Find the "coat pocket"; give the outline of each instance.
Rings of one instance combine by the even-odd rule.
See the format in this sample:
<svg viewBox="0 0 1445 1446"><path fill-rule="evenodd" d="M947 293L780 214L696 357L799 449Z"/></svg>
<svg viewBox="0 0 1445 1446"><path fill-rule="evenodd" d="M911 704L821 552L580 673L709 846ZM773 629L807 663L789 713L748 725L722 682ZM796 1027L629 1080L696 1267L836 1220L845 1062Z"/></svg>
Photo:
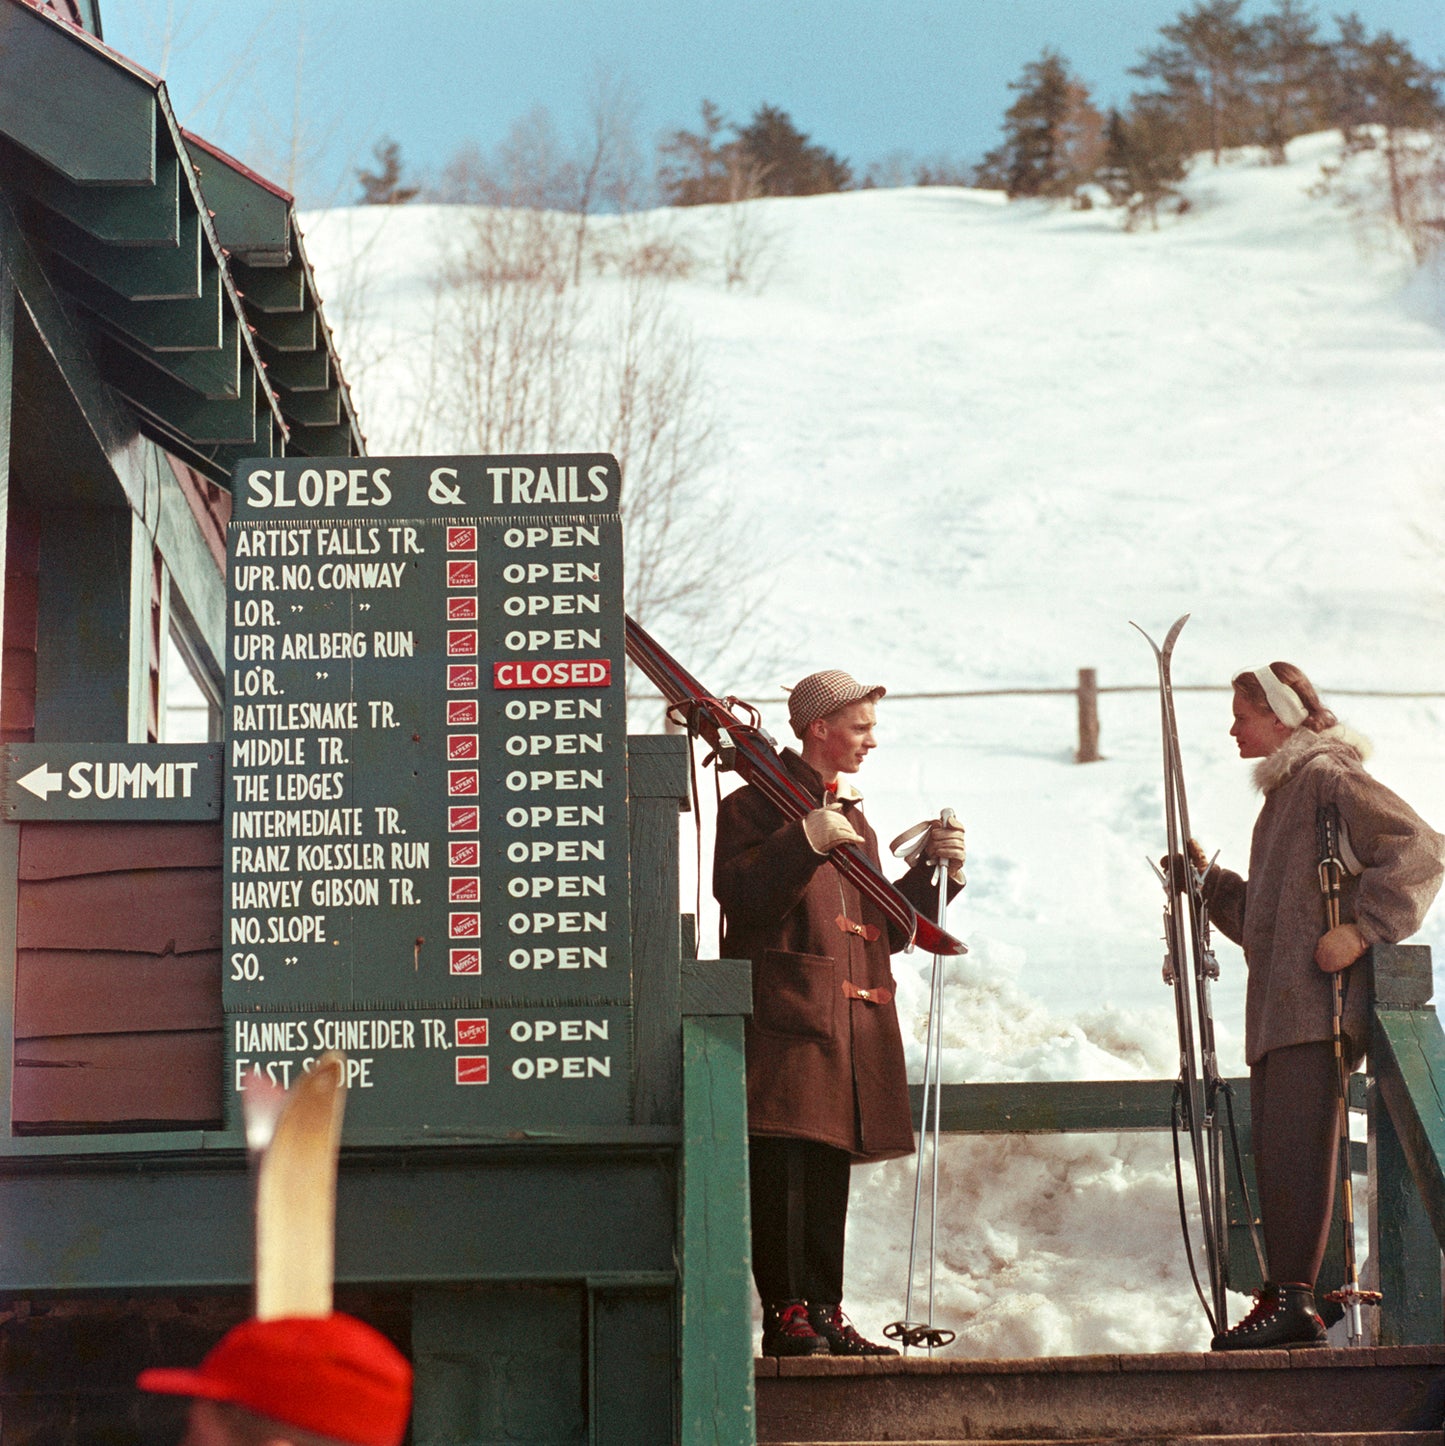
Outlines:
<svg viewBox="0 0 1445 1446"><path fill-rule="evenodd" d="M836 980L834 962L826 956L770 950L764 956L755 992L754 1025L770 1032L829 1042L835 1035L836 1011L841 994Z"/></svg>

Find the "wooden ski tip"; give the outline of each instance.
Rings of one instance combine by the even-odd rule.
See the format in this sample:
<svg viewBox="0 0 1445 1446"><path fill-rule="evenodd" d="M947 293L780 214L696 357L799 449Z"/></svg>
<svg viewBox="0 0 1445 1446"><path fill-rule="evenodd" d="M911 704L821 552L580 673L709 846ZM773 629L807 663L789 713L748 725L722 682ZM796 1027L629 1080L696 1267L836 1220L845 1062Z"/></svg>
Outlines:
<svg viewBox="0 0 1445 1446"><path fill-rule="evenodd" d="M248 1152L254 1156L261 1154L270 1145L288 1099L288 1093L281 1084L272 1080L257 1066L246 1076L242 1102L244 1129Z"/></svg>
<svg viewBox="0 0 1445 1446"><path fill-rule="evenodd" d="M333 1050L325 1054L288 1091L271 1139L258 1158L256 1198L256 1318L328 1315L333 1307L335 1201L341 1126L346 1094L346 1058Z"/></svg>
<svg viewBox="0 0 1445 1446"><path fill-rule="evenodd" d="M911 944L921 948L928 953L944 956L959 956L968 953L967 946L960 940L925 919L919 918L916 932Z"/></svg>

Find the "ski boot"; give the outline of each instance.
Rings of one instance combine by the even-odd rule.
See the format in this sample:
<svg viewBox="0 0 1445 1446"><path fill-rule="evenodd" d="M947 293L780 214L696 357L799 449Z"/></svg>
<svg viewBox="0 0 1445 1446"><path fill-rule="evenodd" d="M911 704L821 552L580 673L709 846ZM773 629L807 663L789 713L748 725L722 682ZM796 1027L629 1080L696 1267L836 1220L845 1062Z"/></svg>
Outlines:
<svg viewBox="0 0 1445 1446"><path fill-rule="evenodd" d="M834 1356L896 1356L899 1352L892 1347L873 1343L862 1337L842 1311L840 1304L818 1304L810 1303L808 1307L808 1319L813 1330L826 1341L829 1352Z"/></svg>
<svg viewBox="0 0 1445 1446"><path fill-rule="evenodd" d="M763 1305L762 1355L776 1357L794 1357L824 1354L829 1351L829 1342L814 1330L809 1321L809 1314L807 1304L799 1299Z"/></svg>
<svg viewBox="0 0 1445 1446"><path fill-rule="evenodd" d="M1213 1338L1211 1349L1217 1351L1286 1348L1291 1349L1318 1347L1326 1345L1326 1328L1316 1307L1312 1287L1301 1283L1265 1284L1255 1294L1255 1305L1244 1319L1231 1328Z"/></svg>

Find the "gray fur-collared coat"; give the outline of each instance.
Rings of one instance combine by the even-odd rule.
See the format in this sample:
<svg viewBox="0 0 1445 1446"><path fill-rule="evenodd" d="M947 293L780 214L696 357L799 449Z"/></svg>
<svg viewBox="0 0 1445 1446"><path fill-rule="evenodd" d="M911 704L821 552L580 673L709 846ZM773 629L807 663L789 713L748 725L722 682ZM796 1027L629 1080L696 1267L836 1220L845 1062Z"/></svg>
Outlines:
<svg viewBox="0 0 1445 1446"><path fill-rule="evenodd" d="M1403 800L1364 771L1368 744L1339 726L1318 734L1301 727L1275 752L1258 763L1254 779L1266 798L1252 835L1248 879L1216 866L1205 879L1204 894L1220 931L1243 947L1248 967L1245 1046L1247 1063L1254 1066L1269 1050L1332 1038L1332 978L1314 963L1314 950L1326 926L1318 872L1317 811L1321 805L1336 804L1353 863L1343 882L1340 919L1354 923L1369 943L1399 943L1417 930L1439 888L1445 865L1445 839L1427 825ZM1361 968L1346 969L1344 1028L1355 1058L1367 1048L1369 988Z"/></svg>

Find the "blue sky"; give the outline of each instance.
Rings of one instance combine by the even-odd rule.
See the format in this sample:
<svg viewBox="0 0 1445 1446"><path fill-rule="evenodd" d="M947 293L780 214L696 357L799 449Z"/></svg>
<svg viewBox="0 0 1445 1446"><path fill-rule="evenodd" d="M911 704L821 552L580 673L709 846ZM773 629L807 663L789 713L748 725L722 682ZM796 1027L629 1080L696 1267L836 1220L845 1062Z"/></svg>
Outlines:
<svg viewBox="0 0 1445 1446"><path fill-rule="evenodd" d="M303 205L344 203L356 196L355 173L382 134L397 140L407 169L435 173L467 139L491 150L520 116L545 105L564 144L585 125L587 98L600 72L624 79L637 104L637 133L649 157L661 132L694 125L704 96L741 122L763 101L783 108L812 139L850 160L856 173L894 152L975 160L996 142L1011 80L1048 45L1062 52L1102 107L1126 100L1134 84L1127 67L1192 0L695 0L277 0L238 6L233 0L101 0L105 37L116 49L165 76L181 121L282 184L292 183ZM1392 29L1432 63L1445 63L1445 0L1347 0L1315 7L1329 34L1332 13L1355 7L1371 30Z"/></svg>

